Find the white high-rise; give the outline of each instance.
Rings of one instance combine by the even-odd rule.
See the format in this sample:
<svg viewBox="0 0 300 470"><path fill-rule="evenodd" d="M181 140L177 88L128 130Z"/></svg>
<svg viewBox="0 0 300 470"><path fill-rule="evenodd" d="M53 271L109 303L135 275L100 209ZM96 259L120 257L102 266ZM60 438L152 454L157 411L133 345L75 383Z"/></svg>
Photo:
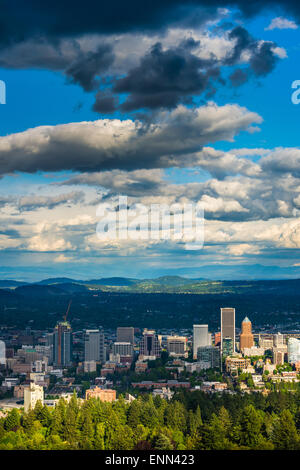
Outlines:
<svg viewBox="0 0 300 470"><path fill-rule="evenodd" d="M198 348L210 345L209 340L208 326L209 325L206 324L202 325L193 325L193 358L197 360L197 356Z"/></svg>
<svg viewBox="0 0 300 470"><path fill-rule="evenodd" d="M30 409L34 409L37 402L37 401L41 401L42 405L44 404L44 392L43 387L31 382L29 387L28 388L24 388L24 409L27 413Z"/></svg>
<svg viewBox="0 0 300 470"><path fill-rule="evenodd" d="M84 335L85 357L84 355L85 362L95 361L98 362L105 362L104 333L98 329L93 330L86 330Z"/></svg>
<svg viewBox="0 0 300 470"><path fill-rule="evenodd" d="M294 364L300 361L300 340L299 340L295 338L289 338L288 343L288 362L292 364Z"/></svg>

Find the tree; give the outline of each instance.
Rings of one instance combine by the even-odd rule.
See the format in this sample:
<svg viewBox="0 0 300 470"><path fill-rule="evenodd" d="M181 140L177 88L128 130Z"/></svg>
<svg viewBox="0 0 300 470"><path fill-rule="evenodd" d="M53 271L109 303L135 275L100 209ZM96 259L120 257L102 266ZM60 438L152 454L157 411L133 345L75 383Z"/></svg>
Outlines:
<svg viewBox="0 0 300 470"><path fill-rule="evenodd" d="M170 438L165 435L161 433L160 433L156 441L155 445L155 449L158 450L173 450L173 446L171 442Z"/></svg>
<svg viewBox="0 0 300 470"><path fill-rule="evenodd" d="M242 411L238 423L238 439L240 444L247 447L254 448L260 437L260 433L262 425L263 419L260 413L255 409L253 405L247 405Z"/></svg>
<svg viewBox="0 0 300 470"><path fill-rule="evenodd" d="M81 432L81 438L80 440L81 444L81 448L88 450L93 448L93 443L94 431L90 412L87 408L84 410L82 418L83 424Z"/></svg>
<svg viewBox="0 0 300 470"><path fill-rule="evenodd" d="M289 410L284 410L280 415L279 419L275 420L272 436L272 440L277 450L300 450L299 438L293 417Z"/></svg>
<svg viewBox="0 0 300 470"><path fill-rule="evenodd" d="M14 408L10 412L5 420L4 426L5 430L10 431L16 431L18 428L20 424L20 415L18 411Z"/></svg>
<svg viewBox="0 0 300 470"><path fill-rule="evenodd" d="M198 405L195 413L191 410L189 411L188 416L188 430L191 435L192 435L199 431L203 423L202 421L201 412L199 405Z"/></svg>
<svg viewBox="0 0 300 470"><path fill-rule="evenodd" d="M97 423L95 428L94 447L97 450L104 450L105 448L104 438L105 434L105 427L104 423Z"/></svg>

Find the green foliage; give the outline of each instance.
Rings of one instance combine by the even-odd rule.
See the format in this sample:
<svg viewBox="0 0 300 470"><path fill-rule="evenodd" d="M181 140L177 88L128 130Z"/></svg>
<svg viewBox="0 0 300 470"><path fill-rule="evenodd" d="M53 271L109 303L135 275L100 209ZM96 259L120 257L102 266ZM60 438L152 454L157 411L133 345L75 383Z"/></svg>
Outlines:
<svg viewBox="0 0 300 470"><path fill-rule="evenodd" d="M105 403L93 398L80 404L75 394L67 404L62 398L54 409L48 408L39 403L27 413L16 409L11 410L5 417L0 419L0 449L7 450L17 449L62 450L66 449L107 450L152 450L192 450L196 449L219 450L249 449L254 450L300 450L300 390L296 389L293 393L285 391L270 392L267 397L259 393L247 394L218 394L208 395L200 391L190 392L184 390L178 391L170 402L157 397L153 398L151 394L144 394L130 404L122 398L112 403Z"/></svg>

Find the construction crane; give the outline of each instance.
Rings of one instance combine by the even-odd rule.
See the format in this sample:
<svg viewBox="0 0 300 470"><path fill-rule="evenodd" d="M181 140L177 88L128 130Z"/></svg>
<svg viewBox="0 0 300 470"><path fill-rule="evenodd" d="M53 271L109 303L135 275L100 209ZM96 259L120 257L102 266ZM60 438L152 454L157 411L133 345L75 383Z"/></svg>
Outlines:
<svg viewBox="0 0 300 470"><path fill-rule="evenodd" d="M68 316L72 301L72 298L69 302L68 307L66 313L63 318L64 318L65 323L67 320L67 316Z"/></svg>

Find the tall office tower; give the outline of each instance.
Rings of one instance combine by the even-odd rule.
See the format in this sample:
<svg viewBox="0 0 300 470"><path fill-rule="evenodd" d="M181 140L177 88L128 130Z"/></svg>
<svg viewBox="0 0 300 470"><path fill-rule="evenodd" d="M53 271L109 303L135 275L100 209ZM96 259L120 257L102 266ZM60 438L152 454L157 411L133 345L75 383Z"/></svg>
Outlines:
<svg viewBox="0 0 300 470"><path fill-rule="evenodd" d="M53 335L53 341L54 363L57 366L67 366L71 365L72 357L72 332L71 325L66 321L58 322L54 330Z"/></svg>
<svg viewBox="0 0 300 470"><path fill-rule="evenodd" d="M54 334L53 332L51 333L47 333L46 338L46 346L49 347L49 352L48 361L49 365L52 365L54 360Z"/></svg>
<svg viewBox="0 0 300 470"><path fill-rule="evenodd" d="M198 349L197 358L199 362L203 362L207 363L209 368L219 368L220 366L220 350L218 347L209 345L211 346L199 347Z"/></svg>
<svg viewBox="0 0 300 470"><path fill-rule="evenodd" d="M118 327L117 330L117 342L128 342L132 344L133 346L134 342L134 328L132 327Z"/></svg>
<svg viewBox="0 0 300 470"><path fill-rule="evenodd" d="M197 352L199 347L207 346L209 345L209 341L208 326L207 324L203 325L193 325L193 358L197 360Z"/></svg>
<svg viewBox="0 0 300 470"><path fill-rule="evenodd" d="M143 332L143 337L140 344L140 356L145 359L146 358L159 358L161 353L161 347L159 339L154 330L149 330L145 329Z"/></svg>
<svg viewBox="0 0 300 470"><path fill-rule="evenodd" d="M295 338L289 338L288 341L288 362L292 364L294 364L300 361L300 340L299 340Z"/></svg>
<svg viewBox="0 0 300 470"><path fill-rule="evenodd" d="M232 340L233 352L235 352L235 309L233 308L221 308L221 348L223 351L223 340L226 338L231 338Z"/></svg>
<svg viewBox="0 0 300 470"><path fill-rule="evenodd" d="M248 317L245 317L243 321L241 326L240 343L240 351L243 351L244 348L251 348L254 344L254 338L252 332L252 324Z"/></svg>
<svg viewBox="0 0 300 470"><path fill-rule="evenodd" d="M85 330L84 337L84 361L87 362L93 361L100 362L105 362L104 334L102 330L96 329L91 330Z"/></svg>

